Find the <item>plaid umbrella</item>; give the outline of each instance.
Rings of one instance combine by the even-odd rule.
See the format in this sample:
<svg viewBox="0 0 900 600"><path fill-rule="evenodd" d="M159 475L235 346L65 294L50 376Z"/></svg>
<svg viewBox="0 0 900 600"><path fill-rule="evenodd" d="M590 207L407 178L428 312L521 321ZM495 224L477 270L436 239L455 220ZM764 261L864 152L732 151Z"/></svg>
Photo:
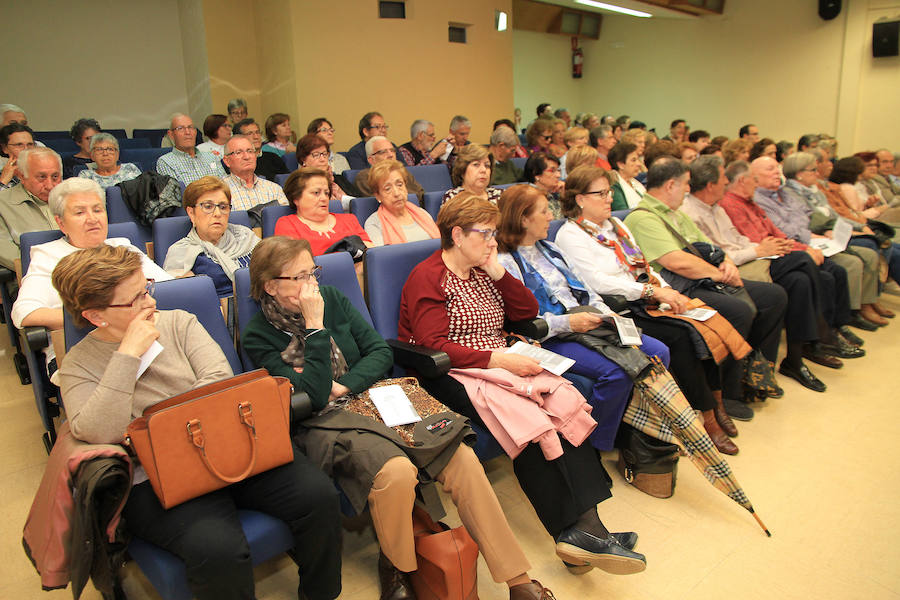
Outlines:
<svg viewBox="0 0 900 600"><path fill-rule="evenodd" d="M638 393L634 394L623 416L623 421L646 434L667 442L681 445L693 463L714 486L750 512L767 535L772 535L756 513L749 499L736 479L729 465L718 451L671 375L657 357L650 357L653 363L647 375L634 385Z"/></svg>

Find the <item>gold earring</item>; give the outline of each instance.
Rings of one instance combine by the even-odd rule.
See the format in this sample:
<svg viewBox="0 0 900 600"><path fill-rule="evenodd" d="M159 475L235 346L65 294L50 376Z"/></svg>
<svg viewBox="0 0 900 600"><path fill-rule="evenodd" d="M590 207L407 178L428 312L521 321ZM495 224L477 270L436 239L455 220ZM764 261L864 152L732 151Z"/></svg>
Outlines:
<svg viewBox="0 0 900 600"><path fill-rule="evenodd" d="M104 322L101 322L100 326L102 327L106 327L108 325L107 322L103 321Z"/></svg>

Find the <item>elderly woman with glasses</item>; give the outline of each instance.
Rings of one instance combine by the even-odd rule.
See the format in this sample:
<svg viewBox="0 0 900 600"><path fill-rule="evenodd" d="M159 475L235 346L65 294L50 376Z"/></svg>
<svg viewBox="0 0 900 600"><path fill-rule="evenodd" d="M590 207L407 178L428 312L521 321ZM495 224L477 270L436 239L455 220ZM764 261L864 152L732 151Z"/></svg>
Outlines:
<svg viewBox="0 0 900 600"><path fill-rule="evenodd" d="M315 134L322 138L328 145L329 151L328 164L333 174L339 175L350 168L348 161L343 155L329 150L334 144L335 128L328 119L321 117L315 119L308 124L307 134Z"/></svg>
<svg viewBox="0 0 900 600"><path fill-rule="evenodd" d="M213 114L206 117L203 126L203 132L208 141L197 145L197 150L207 152L214 155L219 159L223 158L225 150L225 144L233 134L232 125L228 124L228 119L225 115L217 114Z"/></svg>
<svg viewBox="0 0 900 600"><path fill-rule="evenodd" d="M536 152L529 157L525 164L523 171L523 179L534 186L538 191L546 197L554 219L558 219L563 217L560 205L560 194L564 189L564 183L561 179L561 172L559 159L551 155L540 152Z"/></svg>
<svg viewBox="0 0 900 600"><path fill-rule="evenodd" d="M91 138L90 152L93 162L87 164L86 169L80 172L78 176L89 179L99 184L101 188L105 189L118 183L136 178L141 174L141 169L132 163L119 164L119 142L113 135L106 133L98 133Z"/></svg>
<svg viewBox="0 0 900 600"><path fill-rule="evenodd" d="M342 175L337 175L331 170L330 161L331 152L329 143L319 134L307 134L298 140L296 148L296 156L300 167L320 169L327 173L330 183L330 199L342 199L346 197L359 196L358 190Z"/></svg>
<svg viewBox="0 0 900 600"><path fill-rule="evenodd" d="M462 523L478 543L494 580L508 584L511 599L542 598L542 586L533 584L527 573L529 565L510 529L475 453L462 441L469 428L460 417L436 440L417 438L415 447L405 443L390 428L342 408L349 395L361 393L380 380L392 364L392 354L386 343L336 287L318 285L318 273L308 241L275 236L261 242L250 264L251 294L262 308L243 329L241 337L245 350L257 366L266 368L271 374L289 378L296 389L309 393L315 414L301 424L294 438L299 447L338 482L358 513L368 505L381 549L379 568L383 598L408 598L413 596L406 574L417 569L412 517L418 482L439 481L458 507ZM427 443L431 459L419 453Z"/></svg>
<svg viewBox="0 0 900 600"><path fill-rule="evenodd" d="M446 352L454 369L465 369L463 377L483 375L506 381L510 387L520 389L537 385L553 391L570 386L559 377L544 372L535 358L509 352L502 330L505 318L515 321L534 318L540 308L533 294L498 262L496 238L499 210L494 204L465 191L442 207L437 224L441 234L441 247L413 269L403 288L398 329L400 340ZM526 432L545 431L539 440L523 435L519 445L503 447L512 458L515 475L545 528L556 543L557 556L581 574L595 567L617 574L637 573L645 569L645 556L632 551L638 535L630 532L611 534L599 519L596 505L612 496L597 453L587 440L590 430L578 436L561 435L556 429L545 429L538 416L523 409L521 416L485 414L496 432L512 422ZM450 408L485 426L482 416L486 401L477 410L467 384L457 378L457 370L438 378L419 378L424 388ZM574 412L568 422L576 430L580 415Z"/></svg>
<svg viewBox="0 0 900 600"><path fill-rule="evenodd" d="M231 207L231 188L216 176L205 176L189 184L183 192L183 205L193 226L186 237L174 243L168 250L163 267L175 276L206 275L212 278L220 298L232 296L234 272L240 268L248 266L253 250L260 240L249 227L228 223Z"/></svg>
<svg viewBox="0 0 900 600"><path fill-rule="evenodd" d="M219 345L212 339L194 315L180 310L156 311L152 281L145 278L141 257L124 247L102 246L64 257L53 272L53 283L74 323L82 328L92 325L96 328L69 350L60 371L60 387L73 437L92 444L121 444L128 425L146 409L170 397L232 376L231 368ZM259 510L287 523L293 542L293 557L302 576L296 597L323 600L335 599L341 592L341 531L338 496L330 480L295 447L293 461L167 509L161 505L142 468L136 465L132 486L122 514L129 532L174 554L184 562L192 596L201 600L254 598L253 566L248 545L238 517L238 509ZM158 355L143 369L141 358L156 341L162 346Z"/></svg>
<svg viewBox="0 0 900 600"><path fill-rule="evenodd" d="M553 139L553 120L545 118L538 118L528 127L525 134L527 147L529 153L540 152L549 153L551 143Z"/></svg>
<svg viewBox="0 0 900 600"><path fill-rule="evenodd" d="M489 186L492 172L492 156L485 147L477 144L471 144L461 148L451 170L451 180L455 187L445 192L442 198L442 204L464 191L495 203L502 193L501 189Z"/></svg>
<svg viewBox="0 0 900 600"><path fill-rule="evenodd" d="M0 157L0 190L10 188L20 183L19 179L16 174L19 154L24 150L29 150L35 147L32 130L28 126L13 122L0 129L0 148L8 157Z"/></svg>
<svg viewBox="0 0 900 600"><path fill-rule="evenodd" d="M644 168L644 163L637 145L626 141L621 141L609 151L608 159L610 164L618 176L612 188L612 203L611 210L615 211L633 208L641 201L646 189L636 177Z"/></svg>

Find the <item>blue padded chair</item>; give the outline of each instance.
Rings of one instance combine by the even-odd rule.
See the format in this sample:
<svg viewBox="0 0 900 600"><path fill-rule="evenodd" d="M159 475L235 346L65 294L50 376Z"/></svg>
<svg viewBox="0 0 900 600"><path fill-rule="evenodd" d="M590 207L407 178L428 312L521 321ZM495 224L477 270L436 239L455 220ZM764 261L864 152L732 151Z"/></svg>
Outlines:
<svg viewBox="0 0 900 600"><path fill-rule="evenodd" d="M623 210L612 211L611 216L618 218L620 220L624 220L630 213L632 209L621 209Z"/></svg>
<svg viewBox="0 0 900 600"><path fill-rule="evenodd" d="M16 275L13 270L0 266L0 300L2 298L3 318L10 341L13 357L13 363L22 385L31 385L31 378L27 364L27 360L22 350L22 346L18 329L14 325L11 318L11 311L14 300Z"/></svg>
<svg viewBox="0 0 900 600"><path fill-rule="evenodd" d="M121 144L123 140L129 139L127 133L125 129L103 129L103 133L107 133L113 135L117 140Z"/></svg>
<svg viewBox="0 0 900 600"><path fill-rule="evenodd" d="M172 148L149 147L151 148L122 148L120 151L120 163L132 162L141 168L142 172L151 171L156 171L156 165L159 157L170 152Z"/></svg>
<svg viewBox="0 0 900 600"><path fill-rule="evenodd" d="M423 200L423 207L436 222L439 211L442 205L442 199L445 191L437 191L425 192Z"/></svg>
<svg viewBox="0 0 900 600"><path fill-rule="evenodd" d="M453 187L448 167L443 164L435 164L431 165L426 165L407 167L407 170L426 192L439 191L445 191Z"/></svg>
<svg viewBox="0 0 900 600"><path fill-rule="evenodd" d="M387 341L397 339L401 297L403 288L412 269L440 248L440 239L414 242L370 248L365 255L365 276L366 292L370 310L375 328ZM473 449L481 460L488 460L503 453L502 449L490 434L479 426L473 423L473 428L477 434L477 441Z"/></svg>
<svg viewBox="0 0 900 600"><path fill-rule="evenodd" d="M285 153L285 155L281 157L287 168L289 172L293 172L299 168L298 160L295 152L288 152L290 153Z"/></svg>
<svg viewBox="0 0 900 600"><path fill-rule="evenodd" d="M379 204L376 198L372 197L364 197L360 198L353 198L350 202L350 213L356 217L361 226L364 226L366 221L370 215L374 213L378 210ZM409 195L413 200L413 202L418 202L413 193Z"/></svg>
<svg viewBox="0 0 900 600"><path fill-rule="evenodd" d="M77 153L79 150L79 146L70 138L48 138L50 139L41 140L45 145L47 147L52 149L61 154L66 153Z"/></svg>
<svg viewBox="0 0 900 600"><path fill-rule="evenodd" d="M558 219L551 221L548 230L547 240L554 242L557 234L562 225L565 223L566 219Z"/></svg>
<svg viewBox="0 0 900 600"><path fill-rule="evenodd" d="M273 236L276 223L278 219L284 216L297 213L295 207L291 206L279 206L266 207L262 211L261 225L262 231L262 237L264 238Z"/></svg>
<svg viewBox="0 0 900 600"><path fill-rule="evenodd" d="M40 141L46 143L47 140L56 139L67 139L71 140L70 133L68 130L59 130L51 131L33 131L33 140Z"/></svg>
<svg viewBox="0 0 900 600"><path fill-rule="evenodd" d="M149 139L145 138L131 138L119 139L117 138L120 150L131 149L150 149L151 147Z"/></svg>
<svg viewBox="0 0 900 600"><path fill-rule="evenodd" d="M242 373L242 366L222 317L214 285L209 277L202 276L157 283L154 296L160 309L182 309L194 314L216 342L220 345L234 372ZM183 562L175 555L135 536L128 545L128 552L160 595L168 600L189 600L192 596L189 589ZM293 539L286 523L261 512L239 509L238 514L248 543L253 564L260 564L293 548ZM89 329L76 329L67 316L65 323L66 347L70 347L88 333Z"/></svg>
<svg viewBox="0 0 900 600"><path fill-rule="evenodd" d="M154 220L152 227L152 238L154 250L154 260L161 268L164 264L166 255L170 246L187 235L192 227L189 217L185 216L164 217ZM229 216L229 223L252 228L247 211L232 211Z"/></svg>
<svg viewBox="0 0 900 600"><path fill-rule="evenodd" d="M282 174L276 174L275 177L275 183L281 187L283 188L286 181L290 175L290 173L284 173Z"/></svg>
<svg viewBox="0 0 900 600"><path fill-rule="evenodd" d="M357 176L363 169L347 169L342 174L351 184L354 183Z"/></svg>
<svg viewBox="0 0 900 600"><path fill-rule="evenodd" d="M512 158L511 160L512 162L517 168L522 169L524 168L526 161L527 163L527 158L520 157L518 158Z"/></svg>
<svg viewBox="0 0 900 600"><path fill-rule="evenodd" d="M106 192L107 218L109 223L123 223L127 222L134 223L139 230L141 242L135 245L141 248L145 248L147 242L151 241L152 235L150 228L138 224L135 215L125 202L120 189L118 186L108 186L105 191Z"/></svg>

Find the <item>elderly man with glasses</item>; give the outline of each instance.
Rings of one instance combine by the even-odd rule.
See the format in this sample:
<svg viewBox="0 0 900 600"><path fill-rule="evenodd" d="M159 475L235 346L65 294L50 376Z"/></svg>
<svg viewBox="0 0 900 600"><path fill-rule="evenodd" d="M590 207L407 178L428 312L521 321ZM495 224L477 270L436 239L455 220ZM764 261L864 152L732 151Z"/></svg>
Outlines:
<svg viewBox="0 0 900 600"><path fill-rule="evenodd" d="M232 195L231 200L232 205L235 210L248 210L252 207L274 201L282 205L288 205L287 199L281 187L275 183L258 177L255 172L257 167L257 155L256 150L249 137L242 135L235 135L226 142L223 161L231 173L222 179L229 186Z"/></svg>
<svg viewBox="0 0 900 600"><path fill-rule="evenodd" d="M359 121L358 131L361 141L349 149L345 154L351 169L366 169L369 165L366 152L366 143L372 138L376 136L386 137L390 126L386 124L384 117L379 112L368 112ZM396 153L396 147L394 149Z"/></svg>
<svg viewBox="0 0 900 600"><path fill-rule="evenodd" d="M396 160L396 148L386 137L376 136L369 139L365 145L365 149L368 163L371 167L385 160ZM366 168L357 174L354 184L361 193L367 196L375 195L369 181L369 174L370 168ZM424 189L406 169L405 174L405 182L408 193L417 195L421 204L424 193Z"/></svg>
<svg viewBox="0 0 900 600"><path fill-rule="evenodd" d="M202 177L209 175L224 177L225 172L218 158L212 154L196 150L196 130L191 117L177 112L171 119L170 127L167 134L174 146L172 151L159 157L157 164L157 173L170 176L180 181L185 186Z"/></svg>

